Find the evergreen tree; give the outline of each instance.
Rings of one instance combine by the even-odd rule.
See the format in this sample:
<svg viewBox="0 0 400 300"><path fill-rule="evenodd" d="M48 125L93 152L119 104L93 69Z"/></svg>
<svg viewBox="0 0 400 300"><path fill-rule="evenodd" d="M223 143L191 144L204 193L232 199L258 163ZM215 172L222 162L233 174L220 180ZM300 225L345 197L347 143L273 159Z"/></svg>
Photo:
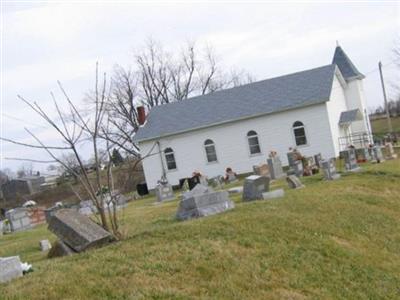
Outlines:
<svg viewBox="0 0 400 300"><path fill-rule="evenodd" d="M112 156L111 159L114 165L118 166L119 165L123 163L123 158L119 151L115 148L114 148L112 152Z"/></svg>

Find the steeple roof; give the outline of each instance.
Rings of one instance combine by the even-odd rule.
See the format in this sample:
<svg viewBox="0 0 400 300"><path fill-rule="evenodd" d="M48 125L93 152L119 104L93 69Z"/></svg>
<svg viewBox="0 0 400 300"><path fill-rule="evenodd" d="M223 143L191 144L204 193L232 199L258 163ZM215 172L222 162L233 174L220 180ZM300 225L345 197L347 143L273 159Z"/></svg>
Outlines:
<svg viewBox="0 0 400 300"><path fill-rule="evenodd" d="M335 50L334 56L333 59L332 64L336 64L339 68L342 74L346 81L350 81L356 79L362 79L366 77L361 73L358 70L340 46L338 45Z"/></svg>

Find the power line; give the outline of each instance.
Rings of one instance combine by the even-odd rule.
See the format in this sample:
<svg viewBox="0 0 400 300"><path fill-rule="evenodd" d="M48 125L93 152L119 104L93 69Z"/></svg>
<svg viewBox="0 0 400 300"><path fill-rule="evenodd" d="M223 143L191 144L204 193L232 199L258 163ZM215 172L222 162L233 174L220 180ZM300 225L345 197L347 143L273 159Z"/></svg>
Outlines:
<svg viewBox="0 0 400 300"><path fill-rule="evenodd" d="M1 114L2 116L16 121L22 122L26 124L30 124L28 125L44 128L48 128L43 125L36 124L32 122L27 121L14 116L8 115L10 114L2 113Z"/></svg>

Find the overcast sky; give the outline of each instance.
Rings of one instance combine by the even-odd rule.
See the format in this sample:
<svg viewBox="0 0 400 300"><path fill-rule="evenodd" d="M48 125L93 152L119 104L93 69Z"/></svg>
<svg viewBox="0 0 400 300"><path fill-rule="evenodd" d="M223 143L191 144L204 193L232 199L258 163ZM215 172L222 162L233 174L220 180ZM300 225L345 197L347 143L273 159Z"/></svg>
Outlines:
<svg viewBox="0 0 400 300"><path fill-rule="evenodd" d="M213 46L225 66L243 68L260 80L324 65L331 63L337 39L359 70L367 76L364 82L368 107L375 107L383 102L377 67L379 59L384 63L387 80L394 80L395 72L391 50L400 31L400 2L376 2L352 3L348 1L314 4L309 2L276 4L272 3L253 3L249 4L221 3L164 4L156 3L148 4L117 1L99 4L76 1L72 4L24 3L2 1L2 34L1 49L2 53L1 112L1 136L22 141L30 141L23 128L28 127L49 143L58 143L53 132L46 130L44 123L16 98L18 94L36 101L51 112L55 112L51 103L50 91L54 91L59 98L56 81L60 80L76 103L82 99L86 91L93 87L96 60L103 71L110 73L115 64L128 66L133 58L133 51L141 47L148 38L152 37L172 49L177 49L188 40L202 44L207 43ZM2 142L0 168L17 168L22 163L3 159L9 157L48 159L41 152L12 145ZM34 164L35 169L42 169L42 165Z"/></svg>

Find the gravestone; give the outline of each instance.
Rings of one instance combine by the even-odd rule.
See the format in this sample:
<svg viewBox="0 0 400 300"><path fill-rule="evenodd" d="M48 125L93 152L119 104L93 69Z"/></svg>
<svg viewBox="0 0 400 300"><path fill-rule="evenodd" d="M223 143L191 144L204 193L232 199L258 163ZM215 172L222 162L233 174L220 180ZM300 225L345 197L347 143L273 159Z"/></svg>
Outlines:
<svg viewBox="0 0 400 300"><path fill-rule="evenodd" d="M269 167L267 164L262 164L260 165L255 165L253 166L253 170L255 175L262 176L271 177Z"/></svg>
<svg viewBox="0 0 400 300"><path fill-rule="evenodd" d="M293 152L288 152L287 155L289 167L292 167L293 166L295 161L297 161L297 154Z"/></svg>
<svg viewBox="0 0 400 300"><path fill-rule="evenodd" d="M107 206L111 209L113 209L114 203L115 201L116 209L117 210L127 207L127 203L128 201L126 197L117 190L115 190L111 192L111 196L108 192L104 198L105 204L104 206L107 207ZM111 202L111 198L112 196L112 200Z"/></svg>
<svg viewBox="0 0 400 300"><path fill-rule="evenodd" d="M216 176L209 179L208 181L208 185L210 185L214 188L218 189L222 188L222 187L224 184L224 180L223 176L219 175L221 176Z"/></svg>
<svg viewBox="0 0 400 300"><path fill-rule="evenodd" d="M3 222L4 221L0 220L0 236L2 236L4 231L4 227Z"/></svg>
<svg viewBox="0 0 400 300"><path fill-rule="evenodd" d="M80 214L76 211L71 209L59 209L50 220L48 228L51 231L63 242L75 251L80 252L92 247L101 246L108 243L113 239L111 234L95 223L87 217Z"/></svg>
<svg viewBox="0 0 400 300"><path fill-rule="evenodd" d="M178 220L184 220L212 215L220 213L230 209L234 209L234 204L229 198L228 191L213 191L210 187L206 187L202 185L196 185L192 190L183 194L178 209L176 216Z"/></svg>
<svg viewBox="0 0 400 300"><path fill-rule="evenodd" d="M40 248L42 252L50 250L52 248L51 246L51 242L50 244L49 240L41 240L39 243Z"/></svg>
<svg viewBox="0 0 400 300"><path fill-rule="evenodd" d="M189 178L187 178L187 182L188 184L189 190L191 190L198 184L200 184L200 176L194 175L196 176L193 176Z"/></svg>
<svg viewBox="0 0 400 300"><path fill-rule="evenodd" d="M264 200L271 199L279 198L284 197L284 190L282 189L278 189L271 191L262 193L262 197Z"/></svg>
<svg viewBox="0 0 400 300"><path fill-rule="evenodd" d="M321 162L322 158L322 157L321 153L317 153L319 154L314 155L314 159L315 163L318 167L318 168L322 168Z"/></svg>
<svg viewBox="0 0 400 300"><path fill-rule="evenodd" d="M293 175L290 175L286 177L286 180L288 184L289 188L293 189L297 189L305 187L304 186L301 182L299 178L297 176Z"/></svg>
<svg viewBox="0 0 400 300"><path fill-rule="evenodd" d="M373 156L373 161L379 163L384 161L384 159L381 148L380 146L373 146L372 150Z"/></svg>
<svg viewBox="0 0 400 300"><path fill-rule="evenodd" d="M390 160L392 159L396 159L397 157L397 155L394 150L393 145L392 143L386 143L385 147L386 155L386 159Z"/></svg>
<svg viewBox="0 0 400 300"><path fill-rule="evenodd" d="M21 231L26 230L32 228L31 221L29 215L28 209L19 207L19 208L12 209L7 211L5 215L5 216L9 221L11 231Z"/></svg>
<svg viewBox="0 0 400 300"><path fill-rule="evenodd" d="M335 180L340 178L340 174L337 174L336 170L335 161L332 157L331 159L327 160L323 160L321 161L322 169L324 174L324 178L327 180Z"/></svg>
<svg viewBox="0 0 400 300"><path fill-rule="evenodd" d="M292 167L293 171L294 169L294 174L298 177L299 177L303 176L304 168L303 170L303 165L301 161L297 160L298 161L295 161Z"/></svg>
<svg viewBox="0 0 400 300"><path fill-rule="evenodd" d="M73 255L71 254L77 253L74 250L61 241L59 240L57 240L51 248L47 256L49 258L54 258L59 257Z"/></svg>
<svg viewBox="0 0 400 300"><path fill-rule="evenodd" d="M360 169L359 165L358 167L355 151L355 149L347 149L349 150L344 150L340 152L340 157L344 159L346 172L347 171L352 171L352 172L361 170Z"/></svg>
<svg viewBox="0 0 400 300"><path fill-rule="evenodd" d="M284 175L285 175L283 171L282 164L279 157L278 156L274 156L267 159L267 161L269 169L271 179L278 179L284 177Z"/></svg>
<svg viewBox="0 0 400 300"><path fill-rule="evenodd" d="M233 173L231 173L227 175L226 182L229 183L237 182L238 180L235 174Z"/></svg>
<svg viewBox="0 0 400 300"><path fill-rule="evenodd" d="M172 187L173 186L168 183L158 183L155 189L156 197L157 197L157 201L160 202L171 200L174 200L175 198Z"/></svg>
<svg viewBox="0 0 400 300"><path fill-rule="evenodd" d="M0 283L4 283L16 278L21 277L22 277L23 273L19 256L13 256L11 257L0 257Z"/></svg>
<svg viewBox="0 0 400 300"><path fill-rule="evenodd" d="M246 176L243 187L243 192L242 197L243 201L250 201L262 199L262 193L267 192L269 191L269 187L270 179L269 177L254 175L252 175L247 177Z"/></svg>

